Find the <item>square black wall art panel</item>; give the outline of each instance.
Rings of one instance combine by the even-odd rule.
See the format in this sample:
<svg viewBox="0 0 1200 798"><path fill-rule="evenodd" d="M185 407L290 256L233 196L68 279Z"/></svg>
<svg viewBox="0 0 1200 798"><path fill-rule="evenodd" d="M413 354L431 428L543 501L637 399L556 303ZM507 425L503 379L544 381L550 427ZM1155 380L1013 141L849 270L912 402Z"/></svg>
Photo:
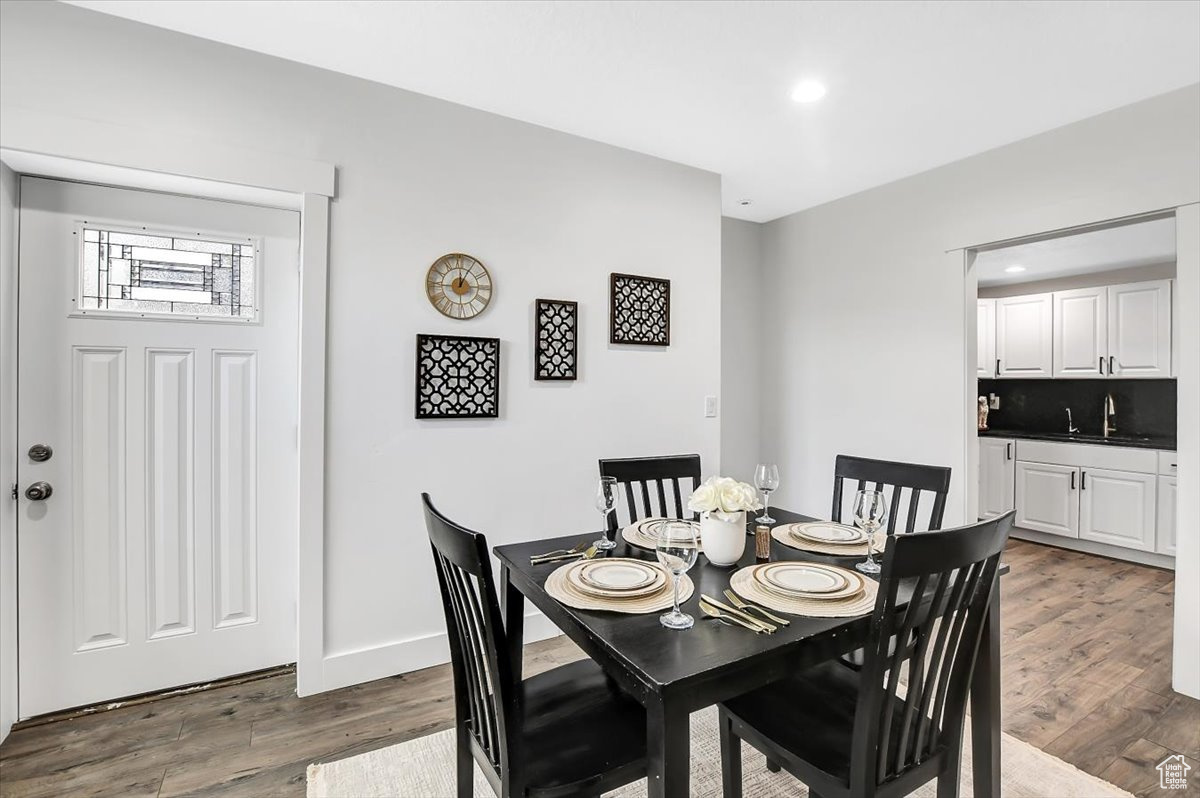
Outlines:
<svg viewBox="0 0 1200 798"><path fill-rule="evenodd" d="M535 304L535 379L542 381L570 381L577 379L578 302L562 300L536 299Z"/></svg>
<svg viewBox="0 0 1200 798"><path fill-rule="evenodd" d="M418 334L416 344L416 389L415 414L417 419L460 418L496 418L499 414L500 378L500 339L490 338Z"/></svg>
<svg viewBox="0 0 1200 798"><path fill-rule="evenodd" d="M670 280L650 277L612 273L610 287L610 343L668 346L670 342Z"/></svg>

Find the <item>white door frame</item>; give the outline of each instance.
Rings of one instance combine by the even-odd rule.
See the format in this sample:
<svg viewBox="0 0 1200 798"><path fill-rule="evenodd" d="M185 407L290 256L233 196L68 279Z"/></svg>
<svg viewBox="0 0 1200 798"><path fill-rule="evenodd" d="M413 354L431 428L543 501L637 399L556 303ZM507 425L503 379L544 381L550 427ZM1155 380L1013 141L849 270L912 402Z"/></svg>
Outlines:
<svg viewBox="0 0 1200 798"><path fill-rule="evenodd" d="M1200 252L1200 206L1192 202L1182 205L1136 212L1099 221L947 250L944 257L947 268L957 269L963 275L964 335L963 425L966 431L964 457L968 473L964 518L968 523L978 517L978 487L979 449L976 417L978 276L973 266L977 252L1158 218L1176 219L1176 287L1175 306L1177 339L1172 342L1177 347L1178 425L1177 438L1180 482L1200 486L1200 422L1195 411L1200 405ZM1200 586L1196 577L1200 564L1200 542L1194 535L1176 548L1174 633L1173 638L1173 690L1200 698L1200 665L1195 654L1200 645L1196 613L1200 605ZM1179 491L1183 504L1176 504L1177 517L1196 517L1200 510L1200 491Z"/></svg>
<svg viewBox="0 0 1200 798"><path fill-rule="evenodd" d="M297 626L297 693L303 697L324 690L324 562L326 335L330 200L335 196L336 168L331 164L169 137L158 137L142 129L120 127L86 120L17 110L6 112L0 127L0 161L17 173L258 204L300 211L300 240L298 433ZM14 336L3 335L0 344L11 351L0 352L0 385L16 386L16 356ZM1 440L13 440L12 451L3 452L5 470L16 462L16 408L5 400ZM15 319L17 310L15 292L5 292L0 318ZM0 585L0 604L16 605L16 583ZM0 702L16 704L17 696L4 695Z"/></svg>

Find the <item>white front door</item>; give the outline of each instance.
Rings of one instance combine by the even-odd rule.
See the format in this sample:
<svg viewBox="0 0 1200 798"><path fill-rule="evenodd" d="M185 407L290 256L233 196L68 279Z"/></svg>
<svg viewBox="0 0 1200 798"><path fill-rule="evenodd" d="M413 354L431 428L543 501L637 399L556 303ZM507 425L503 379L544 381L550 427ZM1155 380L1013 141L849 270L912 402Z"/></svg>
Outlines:
<svg viewBox="0 0 1200 798"><path fill-rule="evenodd" d="M25 717L295 661L298 296L297 250L299 218L297 213L186 197L23 177L21 187L19 258L19 715ZM40 443L53 451L47 459L31 448Z"/></svg>

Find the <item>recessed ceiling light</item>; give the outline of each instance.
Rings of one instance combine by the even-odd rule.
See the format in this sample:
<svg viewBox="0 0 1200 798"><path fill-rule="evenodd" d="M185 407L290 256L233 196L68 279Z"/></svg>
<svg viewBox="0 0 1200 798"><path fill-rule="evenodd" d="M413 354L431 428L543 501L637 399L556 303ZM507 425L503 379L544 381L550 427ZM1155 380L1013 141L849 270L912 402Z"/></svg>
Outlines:
<svg viewBox="0 0 1200 798"><path fill-rule="evenodd" d="M826 92L826 88L821 82L811 79L805 79L796 84L791 94L791 98L795 101L801 103L810 103L818 100L825 96Z"/></svg>
<svg viewBox="0 0 1200 798"><path fill-rule="evenodd" d="M1026 267L1019 265L1011 265L1005 269L1005 273L1013 273L1011 274L1026 272Z"/></svg>
<svg viewBox="0 0 1200 798"><path fill-rule="evenodd" d="M738 205L743 206L743 207L752 205L752 200L748 199L742 199L738 201Z"/></svg>

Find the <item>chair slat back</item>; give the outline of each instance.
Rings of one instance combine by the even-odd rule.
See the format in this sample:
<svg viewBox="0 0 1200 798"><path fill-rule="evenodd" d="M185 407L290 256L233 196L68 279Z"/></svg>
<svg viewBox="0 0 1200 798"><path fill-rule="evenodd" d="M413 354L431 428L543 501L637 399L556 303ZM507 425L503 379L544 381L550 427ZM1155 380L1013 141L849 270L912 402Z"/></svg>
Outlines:
<svg viewBox="0 0 1200 798"><path fill-rule="evenodd" d="M951 468L871 459L839 454L835 461L835 477L831 521L841 523L844 508L843 485L846 480L856 481L855 491L867 489L878 490L890 495L889 508L886 529L888 535L895 534L900 517L905 516L903 531L907 534L918 530L918 514L923 492L932 493L932 503L925 530L936 530L941 528L951 476ZM900 512L903 505L907 512Z"/></svg>
<svg viewBox="0 0 1200 798"><path fill-rule="evenodd" d="M688 514L686 502L692 491L700 484L701 460L698 454L659 457L607 459L599 460L599 475L616 478L622 498L616 511L609 514L608 529L613 530L646 517L694 518L696 514ZM617 515L623 515L627 520L621 521Z"/></svg>
<svg viewBox="0 0 1200 798"><path fill-rule="evenodd" d="M946 745L955 745L961 732L970 681L999 561L1016 513L1010 513L963 528L896 536L885 550L878 596L873 612L852 743L851 779L860 781L852 794L873 794L873 787L890 780L942 753ZM900 596L912 593L905 609L899 610ZM904 688L900 686L902 671L906 676Z"/></svg>
<svg viewBox="0 0 1200 798"><path fill-rule="evenodd" d="M438 579L449 638L455 691L456 723L470 735L476 759L495 788L499 784L516 754L511 748L515 740L515 687L508 658L501 653L508 650L485 536L462 527L441 515L433 505L428 494L422 494L425 517Z"/></svg>

